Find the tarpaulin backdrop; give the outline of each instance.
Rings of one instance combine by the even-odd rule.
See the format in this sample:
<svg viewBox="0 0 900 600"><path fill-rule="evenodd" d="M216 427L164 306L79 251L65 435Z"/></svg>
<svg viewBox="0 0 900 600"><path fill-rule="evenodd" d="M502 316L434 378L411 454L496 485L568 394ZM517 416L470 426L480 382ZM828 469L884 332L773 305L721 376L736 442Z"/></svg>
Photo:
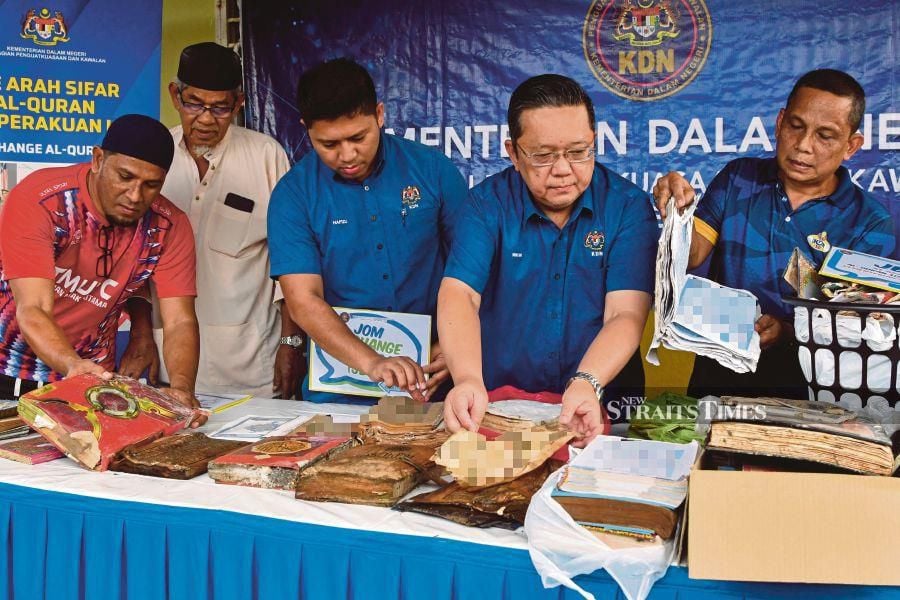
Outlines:
<svg viewBox="0 0 900 600"><path fill-rule="evenodd" d="M821 66L846 70L859 80L867 92L864 147L848 164L855 181L889 206L900 232L900 166L896 160L900 142L900 60L900 3L881 0L760 0L743 3L726 0L514 0L321 1L291 2L257 0L243 3L242 14L248 125L279 138L295 161L310 149L294 105L296 79L305 68L326 59L349 55L371 71L380 99L385 102L387 130L443 149L473 184L510 164L501 140L506 136L506 111L511 91L527 77L548 72L568 75L584 86L596 104L599 159L648 191L660 173L680 169L701 191L724 164L737 156L769 156L774 148L774 121L798 75Z"/></svg>
<svg viewBox="0 0 900 600"><path fill-rule="evenodd" d="M159 117L162 2L158 0L55 0L51 3L29 0L0 0L0 162L48 162L71 163L88 160L93 145L100 143L110 121L123 114L138 113Z"/></svg>

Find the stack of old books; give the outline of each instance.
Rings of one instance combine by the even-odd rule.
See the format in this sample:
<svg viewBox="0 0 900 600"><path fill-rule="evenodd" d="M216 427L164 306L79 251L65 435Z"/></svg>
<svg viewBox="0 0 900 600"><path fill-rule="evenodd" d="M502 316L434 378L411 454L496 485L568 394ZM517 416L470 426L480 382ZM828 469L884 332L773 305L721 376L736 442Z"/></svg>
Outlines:
<svg viewBox="0 0 900 600"><path fill-rule="evenodd" d="M509 399L489 403L481 424L483 429L500 433L529 430L539 427L554 428L558 422L562 404L555 404L524 399Z"/></svg>
<svg viewBox="0 0 900 600"><path fill-rule="evenodd" d="M407 396L385 396L360 420L360 437L364 443L373 443L403 445L425 445L433 448L439 446L449 437L449 433L441 427L443 412L443 402L423 403L415 401Z"/></svg>
<svg viewBox="0 0 900 600"><path fill-rule="evenodd" d="M0 440L7 440L22 437L27 435L31 432L31 428L18 416L11 416L4 418L0 418Z"/></svg>
<svg viewBox="0 0 900 600"><path fill-rule="evenodd" d="M442 444L449 434L441 427L443 408L442 403L428 404L419 403L406 396L385 396L362 419L360 426L360 438L363 444L335 454L302 471L297 479L296 498L307 500L392 506L425 479L437 479L432 458L434 448Z"/></svg>
<svg viewBox="0 0 900 600"><path fill-rule="evenodd" d="M730 468L800 471L835 469L873 475L891 475L896 467L890 439L883 426L867 419L853 411L831 403L762 398L723 397L717 419L711 423L707 448L710 461Z"/></svg>
<svg viewBox="0 0 900 600"><path fill-rule="evenodd" d="M673 537L679 520L680 508L687 496L687 476L697 452L698 443L682 444L608 437L596 439L572 464L566 466L551 494L554 500L578 523L606 542L616 545L621 536L645 542L660 543Z"/></svg>
<svg viewBox="0 0 900 600"><path fill-rule="evenodd" d="M687 495L687 479L671 481L666 479L567 466L552 494L553 498L580 524L588 528L617 534L650 539L657 535L664 540L671 538L674 534L678 519L677 511Z"/></svg>

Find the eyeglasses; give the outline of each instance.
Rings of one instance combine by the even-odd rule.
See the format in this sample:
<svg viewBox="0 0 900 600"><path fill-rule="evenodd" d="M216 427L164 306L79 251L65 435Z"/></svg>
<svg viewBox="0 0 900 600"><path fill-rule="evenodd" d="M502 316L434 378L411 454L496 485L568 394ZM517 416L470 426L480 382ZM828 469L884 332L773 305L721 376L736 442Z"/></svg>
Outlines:
<svg viewBox="0 0 900 600"><path fill-rule="evenodd" d="M114 242L114 230L112 226L102 226L98 233L98 247L101 251L101 255L98 259L96 265L96 275L100 278L107 278L110 276L112 267L112 249Z"/></svg>
<svg viewBox="0 0 900 600"><path fill-rule="evenodd" d="M523 149L517 142L516 146L528 160L531 165L535 167L545 167L554 165L562 156L569 164L575 164L590 161L594 155L594 149L590 146L578 149L572 149L564 151L534 153L530 154Z"/></svg>
<svg viewBox="0 0 900 600"><path fill-rule="evenodd" d="M220 106L222 105L213 106L197 103L188 102L184 101L182 94L183 92L179 91L178 95L180 103L184 110L189 114L196 115L200 115L205 111L209 111L215 118L222 118L230 116L234 110L235 106Z"/></svg>

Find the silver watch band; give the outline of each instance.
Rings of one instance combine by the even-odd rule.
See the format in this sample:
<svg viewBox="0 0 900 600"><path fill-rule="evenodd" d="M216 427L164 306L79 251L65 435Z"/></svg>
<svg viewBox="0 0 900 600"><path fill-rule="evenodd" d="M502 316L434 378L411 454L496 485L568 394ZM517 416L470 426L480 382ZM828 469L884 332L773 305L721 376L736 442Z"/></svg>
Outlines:
<svg viewBox="0 0 900 600"><path fill-rule="evenodd" d="M280 344L290 346L294 348L300 348L303 344L303 337L299 335L294 335L290 336L284 336L280 338Z"/></svg>
<svg viewBox="0 0 900 600"><path fill-rule="evenodd" d="M602 403L602 400L604 389L597 378L588 372L581 371L577 371L568 381L566 385L566 389L570 386L573 381L577 379L581 379L587 381L593 388L598 401Z"/></svg>

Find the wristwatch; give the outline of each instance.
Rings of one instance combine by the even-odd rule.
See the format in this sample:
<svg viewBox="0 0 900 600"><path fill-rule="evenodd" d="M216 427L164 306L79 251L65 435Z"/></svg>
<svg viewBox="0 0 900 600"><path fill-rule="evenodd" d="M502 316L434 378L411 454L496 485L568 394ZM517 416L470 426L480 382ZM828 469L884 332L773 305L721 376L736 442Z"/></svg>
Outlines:
<svg viewBox="0 0 900 600"><path fill-rule="evenodd" d="M602 403L602 399L604 391L603 387L597 379L590 373L582 371L578 371L567 381L565 388L566 389L577 379L581 379L587 381L593 388L598 401Z"/></svg>
<svg viewBox="0 0 900 600"><path fill-rule="evenodd" d="M295 349L301 348L304 342L303 336L299 335L291 335L293 336L280 337L280 344L290 346Z"/></svg>

